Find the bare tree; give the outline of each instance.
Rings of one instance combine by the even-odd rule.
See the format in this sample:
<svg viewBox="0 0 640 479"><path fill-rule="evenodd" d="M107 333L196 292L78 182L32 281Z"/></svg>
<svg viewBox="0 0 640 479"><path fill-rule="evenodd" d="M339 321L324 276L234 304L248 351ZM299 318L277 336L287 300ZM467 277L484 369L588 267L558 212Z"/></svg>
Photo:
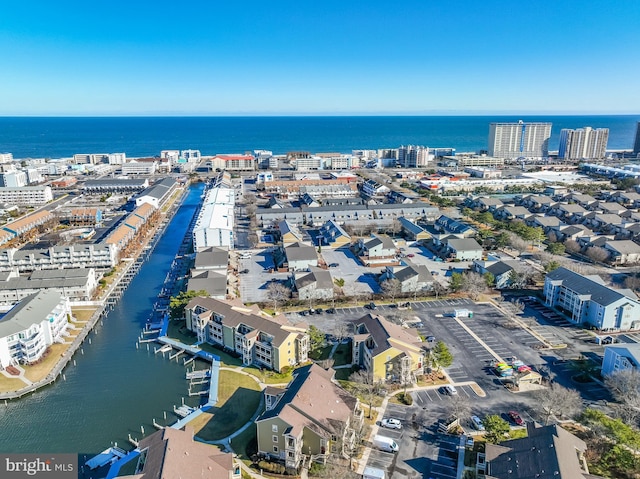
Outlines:
<svg viewBox="0 0 640 479"><path fill-rule="evenodd" d="M581 248L577 241L576 241L572 239L568 239L564 241L565 251L570 254L574 254L580 252Z"/></svg>
<svg viewBox="0 0 640 479"><path fill-rule="evenodd" d="M390 230L394 238L402 229L402 225L400 221L396 218L397 219L393 219L392 224L391 222Z"/></svg>
<svg viewBox="0 0 640 479"><path fill-rule="evenodd" d="M437 280L435 280L433 284L433 291L437 301L440 294L442 294L446 293L447 289L447 287L443 285Z"/></svg>
<svg viewBox="0 0 640 479"><path fill-rule="evenodd" d="M257 209L257 207L255 203L250 203L245 206L245 211L248 217L254 217L256 213Z"/></svg>
<svg viewBox="0 0 640 479"><path fill-rule="evenodd" d="M362 397L364 403L368 405L369 409L368 418L371 418L371 414L373 403L376 397L379 396L381 390L380 383L374 381L373 375L371 372L364 370L360 370L350 374L349 380L354 383L356 388Z"/></svg>
<svg viewBox="0 0 640 479"><path fill-rule="evenodd" d="M346 321L342 320L337 320L334 326L333 330L333 334L336 339L339 343L349 336L350 329L349 325Z"/></svg>
<svg viewBox="0 0 640 479"><path fill-rule="evenodd" d="M550 231L547 236L549 243L556 243L558 242L558 238L556 233L554 231Z"/></svg>
<svg viewBox="0 0 640 479"><path fill-rule="evenodd" d="M274 311L277 311L278 305L290 298L291 294L291 289L282 283L281 282L273 281L267 287L267 298L273 302Z"/></svg>
<svg viewBox="0 0 640 479"><path fill-rule="evenodd" d="M255 204L257 200L256 196L252 193L248 193L243 195L243 199L245 204L249 205L251 204L255 205Z"/></svg>
<svg viewBox="0 0 640 479"><path fill-rule="evenodd" d="M390 297L391 301L394 302L395 298L401 291L401 284L399 280L392 278L393 279L388 279L382 282L381 287L382 291L384 295Z"/></svg>
<svg viewBox="0 0 640 479"><path fill-rule="evenodd" d="M465 395L458 394L450 397L450 399L448 402L448 406L449 413L457 418L465 417L469 415L471 411L471 404L469 398Z"/></svg>
<svg viewBox="0 0 640 479"><path fill-rule="evenodd" d="M636 273L632 273L631 275L624 279L624 286L629 289L631 289L635 291L640 291L640 276Z"/></svg>
<svg viewBox="0 0 640 479"><path fill-rule="evenodd" d="M603 262L607 260L609 256L609 252L601 247L594 246L587 249L586 254L590 259L596 262Z"/></svg>
<svg viewBox="0 0 640 479"><path fill-rule="evenodd" d="M617 411L622 419L630 423L636 423L640 415L640 371L634 368L620 370L610 375L605 378L605 383L618 403Z"/></svg>
<svg viewBox="0 0 640 479"><path fill-rule="evenodd" d="M544 417L544 422L546 426L552 416L560 417L564 416L571 417L581 411L582 407L582 402L579 392L573 389L568 389L555 382L548 387L542 390L536 391L535 396L537 400L535 406Z"/></svg>
<svg viewBox="0 0 640 479"><path fill-rule="evenodd" d="M461 290L466 292L472 300L477 300L480 296L480 295L488 291L488 288L484 277L478 273L470 271L468 271L462 274L462 283Z"/></svg>

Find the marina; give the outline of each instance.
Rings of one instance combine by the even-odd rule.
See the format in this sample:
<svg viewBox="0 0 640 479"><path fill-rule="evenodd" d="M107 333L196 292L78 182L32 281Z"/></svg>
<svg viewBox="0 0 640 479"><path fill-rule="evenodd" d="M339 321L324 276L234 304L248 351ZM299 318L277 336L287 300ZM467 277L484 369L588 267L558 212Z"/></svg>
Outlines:
<svg viewBox="0 0 640 479"><path fill-rule="evenodd" d="M148 247L145 258L136 266L137 261L132 261L130 267L139 269L137 274L129 274L130 287L116 291L110 302L87 335L87 344L81 349L75 365L69 365L64 369L65 381L57 381L50 386L33 392L27 400L9 401L0 410L0 427L3 431L0 441L0 448L6 452L26 452L41 450L56 452L77 451L88 458L115 442L124 443L130 435L140 436L141 427L149 431L154 430L153 417L166 419L164 423L168 424L179 418L172 412L172 404L179 404L184 400L187 406L198 407L200 398L187 397L188 382L185 378L184 355L174 361L168 361L135 341L147 322L151 308L163 287L156 278L165 278L191 220L199 204L203 186L198 184L191 187L187 196L173 218L154 239L155 248ZM153 335L144 335L148 340Z"/></svg>

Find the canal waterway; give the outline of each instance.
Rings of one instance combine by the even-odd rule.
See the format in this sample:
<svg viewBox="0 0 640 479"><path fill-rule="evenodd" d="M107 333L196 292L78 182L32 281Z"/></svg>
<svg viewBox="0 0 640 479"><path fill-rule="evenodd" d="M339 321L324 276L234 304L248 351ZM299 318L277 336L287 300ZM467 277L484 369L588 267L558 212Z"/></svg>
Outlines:
<svg viewBox="0 0 640 479"><path fill-rule="evenodd" d="M187 393L188 385L182 360L176 362L153 352L154 344L142 344L136 350L136 343L188 226L201 200L203 184L193 186L148 260L142 267L119 302L89 336L91 344L87 340L74 357L76 365L72 361L64 371L65 381L60 377L55 383L21 399L0 404L0 453L69 453L90 454L100 452L114 442L127 448L127 437L142 438L141 425L146 435L153 433L152 419L162 424L174 422L175 417L171 412L174 404L179 406L183 397L191 405ZM165 422L163 412L168 415Z"/></svg>

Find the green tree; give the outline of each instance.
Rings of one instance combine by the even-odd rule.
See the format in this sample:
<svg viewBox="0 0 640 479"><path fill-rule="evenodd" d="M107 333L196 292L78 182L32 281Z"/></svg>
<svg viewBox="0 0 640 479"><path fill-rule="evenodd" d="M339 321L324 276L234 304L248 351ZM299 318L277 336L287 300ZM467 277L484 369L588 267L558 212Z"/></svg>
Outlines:
<svg viewBox="0 0 640 479"><path fill-rule="evenodd" d="M463 284L463 277L461 273L454 272L451 276L449 284L449 288L454 292L460 290Z"/></svg>
<svg viewBox="0 0 640 479"><path fill-rule="evenodd" d="M170 317L173 319L184 318L184 313L185 307L190 300L196 297L209 297L209 293L204 290L195 291L191 290L189 291L184 291L180 292L177 296L172 296L170 299Z"/></svg>
<svg viewBox="0 0 640 479"><path fill-rule="evenodd" d="M325 334L315 326L311 325L308 330L308 332L310 339L310 348L311 352L316 351L324 346L325 342Z"/></svg>
<svg viewBox="0 0 640 479"><path fill-rule="evenodd" d="M510 427L507 421L506 421L497 415L489 415L484 418L482 422L484 426L486 431L484 436L487 442L495 444L499 442L504 439L504 435L510 431Z"/></svg>
<svg viewBox="0 0 640 479"><path fill-rule="evenodd" d="M556 243L551 243L547 246L546 251L552 254L559 255L564 255L566 250L564 244L555 242Z"/></svg>
<svg viewBox="0 0 640 479"><path fill-rule="evenodd" d="M547 262L544 266L544 268L546 272L550 272L555 270L559 268L561 266L559 262L554 260Z"/></svg>
<svg viewBox="0 0 640 479"><path fill-rule="evenodd" d="M453 356L449 349L443 341L438 341L433 349L433 357L439 368L446 368L450 366L453 362Z"/></svg>
<svg viewBox="0 0 640 479"><path fill-rule="evenodd" d="M501 232L497 237L496 235L495 241L496 247L500 248L504 248L506 246L510 243L510 239L509 234L505 232Z"/></svg>
<svg viewBox="0 0 640 479"><path fill-rule="evenodd" d="M488 287L494 287L496 282L496 280L495 275L488 271L483 274L483 277Z"/></svg>

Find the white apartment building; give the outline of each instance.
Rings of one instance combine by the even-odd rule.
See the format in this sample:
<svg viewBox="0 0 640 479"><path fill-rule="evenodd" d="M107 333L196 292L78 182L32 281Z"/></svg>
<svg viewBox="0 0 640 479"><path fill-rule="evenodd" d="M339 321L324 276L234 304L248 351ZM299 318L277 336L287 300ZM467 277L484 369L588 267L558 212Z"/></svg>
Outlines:
<svg viewBox="0 0 640 479"><path fill-rule="evenodd" d="M0 203L7 203L12 205L27 206L38 206L43 205L53 200L53 197L51 187L47 186L39 186L29 187L26 186L22 187L0 187Z"/></svg>
<svg viewBox="0 0 640 479"><path fill-rule="evenodd" d="M71 315L71 310L68 299L53 290L43 290L24 299L13 307L0 321L0 366L3 370L10 365L25 364L33 363L41 358L49 346L56 342L62 342L68 325L68 319Z"/></svg>
<svg viewBox="0 0 640 479"><path fill-rule="evenodd" d="M353 166L359 164L358 160L353 157L349 155L340 155L342 156L334 157L330 158L330 168L334 170L342 170L349 169Z"/></svg>
<svg viewBox="0 0 640 479"><path fill-rule="evenodd" d="M256 184L262 184L266 182L267 181L274 181L274 176L272 171L261 171L263 172L259 172L256 176Z"/></svg>
<svg viewBox="0 0 640 479"><path fill-rule="evenodd" d="M140 162L133 160L132 161L122 164L121 168L123 175L135 175L144 174L148 175L155 174L157 167L157 162L153 161L145 162Z"/></svg>
<svg viewBox="0 0 640 479"><path fill-rule="evenodd" d="M201 154L202 153L198 150L186 149L188 150L182 150L181 153L181 158L185 160L188 163L200 163L201 159L202 159Z"/></svg>
<svg viewBox="0 0 640 479"><path fill-rule="evenodd" d="M27 175L25 171L15 170L16 171L11 171L0 173L0 187L25 187L28 183Z"/></svg>
<svg viewBox="0 0 640 479"><path fill-rule="evenodd" d="M235 201L234 190L230 188L211 188L207 192L193 230L193 238L194 248L196 252L209 247L222 247L230 249L234 249L234 238L233 234L234 218L234 209Z"/></svg>
<svg viewBox="0 0 640 479"><path fill-rule="evenodd" d="M425 167L433 158L433 156L429 154L429 147L409 145L399 147L397 151L397 163L402 167L408 168Z"/></svg>
<svg viewBox="0 0 640 479"><path fill-rule="evenodd" d="M234 171L254 171L256 162L254 155L228 154L214 156L209 162L210 168L215 169Z"/></svg>
<svg viewBox="0 0 640 479"><path fill-rule="evenodd" d="M307 158L295 158L296 166L296 171L310 171L319 170L323 169L324 158L317 156L311 156Z"/></svg>
<svg viewBox="0 0 640 479"><path fill-rule="evenodd" d="M78 164L93 164L108 163L110 155L102 153L98 154L94 153L95 154L74 154L73 159L73 163Z"/></svg>
<svg viewBox="0 0 640 479"><path fill-rule="evenodd" d="M72 301L89 301L93 299L93 295L98 285L96 271L92 268L76 268L68 269L37 270L26 276L20 276L16 270L0 273L0 305L12 305L39 291L46 289L55 291Z"/></svg>
<svg viewBox="0 0 640 479"><path fill-rule="evenodd" d="M35 168L27 168L26 171L28 184L35 184L40 183L44 181L44 177L43 176L39 170Z"/></svg>
<svg viewBox="0 0 640 479"><path fill-rule="evenodd" d="M513 159L520 158L544 158L548 156L548 144L551 133L552 124L545 122L525 122L521 120L516 123L491 123L489 133L489 145L488 152L489 156Z"/></svg>
<svg viewBox="0 0 640 479"><path fill-rule="evenodd" d="M13 161L13 157L12 153L0 153L0 163L7 163Z"/></svg>
<svg viewBox="0 0 640 479"><path fill-rule="evenodd" d="M121 165L125 163L126 163L126 155L123 151L122 153L112 153L108 155L108 163L111 165Z"/></svg>
<svg viewBox="0 0 640 479"><path fill-rule="evenodd" d="M594 129L590 127L575 129L561 129L559 149L559 157L566 160L601 159L605 157L609 133L609 128L600 128Z"/></svg>
<svg viewBox="0 0 640 479"><path fill-rule="evenodd" d="M117 264L117 248L113 245L102 243L96 244L80 244L65 246L59 245L41 249L19 250L15 248L0 249L0 271L17 270L21 272L25 271L74 268L97 268L104 269L111 268Z"/></svg>

